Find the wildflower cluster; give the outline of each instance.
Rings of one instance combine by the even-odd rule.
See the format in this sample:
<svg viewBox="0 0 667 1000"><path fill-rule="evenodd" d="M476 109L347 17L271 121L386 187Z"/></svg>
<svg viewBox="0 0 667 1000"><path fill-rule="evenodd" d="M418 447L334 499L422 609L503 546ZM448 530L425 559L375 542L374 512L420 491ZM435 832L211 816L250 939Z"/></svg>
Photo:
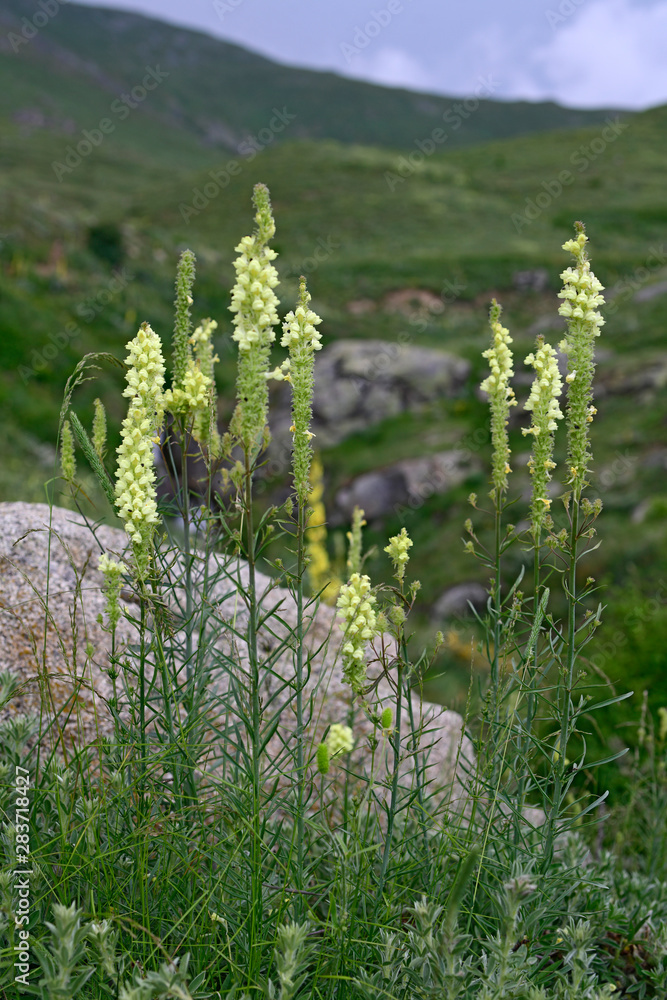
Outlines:
<svg viewBox="0 0 667 1000"><path fill-rule="evenodd" d="M189 358L181 384L166 391L164 395L164 405L171 413L195 414L206 409L208 404L209 394L212 383L211 378L207 377L194 359Z"/></svg>
<svg viewBox="0 0 667 1000"><path fill-rule="evenodd" d="M537 342L536 350L525 358L525 363L533 366L536 374L525 409L533 412L531 426L523 429L523 435L534 435L533 451L528 464L533 483L531 507L532 534L538 539L545 516L551 505L551 501L547 495L547 489L555 464L553 460L554 432L557 428L557 421L564 417L558 402L562 389L562 381L558 367L555 350L540 337Z"/></svg>
<svg viewBox="0 0 667 1000"><path fill-rule="evenodd" d="M110 558L106 554L102 554L99 559L98 568L105 577L103 588L106 603L105 608L108 620L108 627L113 631L119 622L121 615L121 610L119 601L123 570L122 564Z"/></svg>
<svg viewBox="0 0 667 1000"><path fill-rule="evenodd" d="M333 757L341 753L348 753L352 751L354 744L353 734L352 730L349 726L336 723L333 723L329 730L326 741L330 756Z"/></svg>
<svg viewBox="0 0 667 1000"><path fill-rule="evenodd" d="M509 464L510 451L508 442L507 427L510 406L516 405L514 392L509 383L513 373L513 360L510 345L512 340L507 329L500 324L501 306L493 299L489 318L494 344L481 355L488 359L491 372L479 387L488 394L491 408L491 429L493 452L492 478L496 492L500 493L507 488L507 475L511 470Z"/></svg>
<svg viewBox="0 0 667 1000"><path fill-rule="evenodd" d="M413 544L406 531L404 526L399 535L390 538L389 544L383 549L389 556L394 566L396 579L400 582L404 580L405 570L410 557L409 556L408 550Z"/></svg>
<svg viewBox="0 0 667 1000"><path fill-rule="evenodd" d="M213 333L218 327L217 321L207 318L196 328L190 339L195 360L203 377L207 380L207 394L206 407L196 412L194 421L193 432L195 439L208 446L210 452L216 455L220 453L220 437L217 426L217 395L214 371L215 364L219 362L219 357L215 354L212 339Z"/></svg>
<svg viewBox="0 0 667 1000"><path fill-rule="evenodd" d="M135 338L127 345L129 353L126 362L129 368L127 379L128 384L122 395L131 397L128 413L122 424L121 443L118 448L118 462L116 488L117 510L133 543L137 570L141 578L147 569L155 523L158 521L153 460L153 447L163 414L163 388L165 371L160 340L148 324L144 323Z"/></svg>
<svg viewBox="0 0 667 1000"><path fill-rule="evenodd" d="M207 318L191 335L190 308L193 302L192 291L195 273L195 258L191 251L185 251L181 256L177 270L173 351L173 387L164 393L164 407L173 414L192 418L192 432L196 440L204 444L218 444L217 427L217 409L215 398L214 363L219 360L214 354L211 339L212 331L217 328L217 323ZM211 433L211 427L216 429Z"/></svg>
<svg viewBox="0 0 667 1000"><path fill-rule="evenodd" d="M305 278L301 278L298 304L296 310L288 313L284 321L281 345L289 349L289 368L292 387L292 403L293 463L295 490L299 504L306 505L309 489L309 474L312 457L312 433L310 429L314 380L314 352L321 349L321 336L316 328L323 320L309 308L310 296L307 290Z"/></svg>
<svg viewBox="0 0 667 1000"><path fill-rule="evenodd" d="M558 296L564 300L558 312L568 320L568 334L559 347L568 357L568 399L567 410L569 482L578 494L586 483L585 478L591 458L588 427L597 411L592 404L592 384L594 373L594 340L599 336L604 320L596 308L604 301L602 284L591 271L586 249L588 240L581 223L577 223L578 236L563 244L563 249L571 253L576 265L568 268L560 274L565 286Z"/></svg>
<svg viewBox="0 0 667 1000"><path fill-rule="evenodd" d="M361 694L366 678L365 654L367 642L377 634L377 621L374 607L375 597L371 592L370 577L355 572L347 584L342 585L337 604L339 617L345 622L345 631L343 649L343 673L347 682L355 693Z"/></svg>
<svg viewBox="0 0 667 1000"><path fill-rule="evenodd" d="M236 248L240 256L234 262L237 278L232 294L231 312L235 314L233 322L235 327L233 338L239 345L237 388L237 407L234 418L234 429L248 453L254 448L266 425L268 406L268 390L266 378L271 345L275 338L273 327L278 321L278 300L273 290L279 282L276 269L271 262L277 257L277 253L268 247L268 241L275 235L275 224L272 216L268 190L265 185L259 184L254 187L253 200L256 210L257 229L252 237L244 237Z"/></svg>

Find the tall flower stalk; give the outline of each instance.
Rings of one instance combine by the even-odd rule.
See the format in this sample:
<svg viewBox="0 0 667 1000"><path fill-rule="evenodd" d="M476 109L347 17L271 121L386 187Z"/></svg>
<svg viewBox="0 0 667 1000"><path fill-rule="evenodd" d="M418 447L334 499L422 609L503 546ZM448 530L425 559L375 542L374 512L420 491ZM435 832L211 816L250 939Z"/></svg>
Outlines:
<svg viewBox="0 0 667 1000"><path fill-rule="evenodd" d="M127 386L123 393L130 401L127 415L122 424L121 443L117 450L118 455L116 488L117 510L132 543L135 569L138 577L142 582L146 578L151 560L154 531L158 521L153 448L163 417L163 387L165 369L160 339L145 322L134 339L127 346Z"/></svg>
<svg viewBox="0 0 667 1000"><path fill-rule="evenodd" d="M534 589L533 608L534 621L539 620L548 597L548 590L540 590L541 540L543 528L551 526L549 488L552 470L557 466L553 460L555 432L563 415L558 401L562 391L562 382L555 350L538 336L535 350L525 358L525 363L533 366L535 377L524 409L532 412L531 426L522 430L523 436L533 436L533 446L528 466L532 481L530 515L533 552L533 585ZM527 652L527 669L528 673L526 718L518 744L518 755L521 760L528 760L533 723L536 711L536 683L540 652L537 634L531 648ZM518 842L520 835L520 818L526 786L526 768L519 773L515 835Z"/></svg>
<svg viewBox="0 0 667 1000"><path fill-rule="evenodd" d="M321 337L317 328L323 320L309 307L310 297L305 280L302 276L300 282L298 303L295 310L288 313L284 319L281 345L289 350L288 378L292 387L292 425L293 443L292 462L294 486L297 502L297 570L296 574L297 614L295 661L296 709L296 759L297 777L296 790L297 878L299 891L303 890L304 848L304 794L305 778L303 689L304 627L303 623L304 601L304 577L306 570L306 534L311 487L310 478L313 457L311 424L314 381L314 353L321 349Z"/></svg>
<svg viewBox="0 0 667 1000"><path fill-rule="evenodd" d="M255 209L256 230L252 236L244 237L236 248L239 255L234 264L238 279L233 289L230 309L234 314L234 339L238 345L237 403L232 423L232 431L239 438L247 455L253 461L262 443L267 423L268 403L267 375L271 346L275 339L274 327L278 322L277 306L279 301L273 290L279 283L276 269L271 262L278 256L268 245L275 233L275 224L272 214L268 188L261 183L254 187L253 202Z"/></svg>
<svg viewBox="0 0 667 1000"><path fill-rule="evenodd" d="M238 347L237 401L230 427L232 438L238 441L243 450L243 463L237 479L245 525L245 553L248 569L246 596L248 612L247 640L250 680L250 697L252 794L250 863L251 869L251 892L249 938L251 943L248 967L248 984L256 982L260 968L263 917L262 850L260 803L261 793L261 736L262 708L260 698L260 663L258 645L258 632L261 608L256 589L257 541L253 507L253 475L256 459L268 437L268 369L271 347L275 339L274 326L278 321L278 300L273 290L278 284L277 272L272 262L278 255L267 245L276 233L268 189L264 184L256 184L253 193L256 227L254 234L243 238L236 248L239 255L234 263L237 279L233 289L230 310L234 315L234 338Z"/></svg>
<svg viewBox="0 0 667 1000"><path fill-rule="evenodd" d="M490 310L489 320L492 336L492 345L481 355L489 361L490 373L479 388L488 394L491 416L492 462L492 488L490 495L494 505L494 541L492 594L493 612L493 649L490 656L491 672L491 690L494 707L494 728L497 732L499 721L498 692L499 686L499 664L502 629L501 568L502 526L502 515L510 468L510 449L507 429L511 405L516 405L516 399L510 381L514 373L511 346L512 340L508 330L500 322L502 308L494 298Z"/></svg>
<svg viewBox="0 0 667 1000"><path fill-rule="evenodd" d="M414 545L403 526L399 535L391 537L388 544L384 549L392 563L398 587L395 592L399 603L392 605L389 614L395 633L397 649L397 666L395 723L392 734L393 770L386 836L381 865L377 895L378 903L381 899L384 889L392 842L394 822L398 804L398 790L402 729L403 699L403 690L405 673L408 663L407 642L405 632L405 615L404 605L409 603L405 591L405 573L409 557L409 549ZM419 781L419 768L416 764L417 781Z"/></svg>
<svg viewBox="0 0 667 1000"><path fill-rule="evenodd" d="M552 855L556 821L562 806L566 782L565 773L568 745L572 732L574 710L572 695L575 682L575 664L577 656L577 611L581 602L577 589L577 567L579 560L579 543L584 534L589 538L595 530L588 526L601 509L599 500L593 504L582 498L582 492L588 484L587 477L591 460L589 428L596 411L593 405L594 345L604 321L597 308L605 300L601 294L603 287L591 270L587 252L588 239L582 223L575 223L577 236L563 244L563 249L573 255L574 264L562 272L563 289L558 296L564 300L558 312L567 319L568 332L559 346L568 359L566 420L568 485L572 488L563 498L570 524L569 539L566 550L568 563L564 579L568 613L564 671L558 690L560 729L554 763L556 769L553 802L547 826L545 864L549 862ZM583 511L584 523L579 527ZM592 514L592 518L587 523L585 518Z"/></svg>

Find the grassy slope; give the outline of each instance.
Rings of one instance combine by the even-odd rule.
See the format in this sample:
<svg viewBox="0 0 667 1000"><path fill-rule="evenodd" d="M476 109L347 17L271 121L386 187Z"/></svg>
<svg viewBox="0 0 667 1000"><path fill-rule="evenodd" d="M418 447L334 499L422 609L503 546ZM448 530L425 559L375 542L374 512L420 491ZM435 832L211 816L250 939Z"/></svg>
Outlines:
<svg viewBox="0 0 667 1000"><path fill-rule="evenodd" d="M30 44L21 46L17 56L10 50L0 54L0 116L29 107L42 109L53 121L72 119L77 133L93 126L108 113L112 100L141 82L145 67L159 66L169 77L119 126L115 140L129 150L142 150L155 159L169 157L173 167L198 159L203 165L215 145L236 150L239 141L269 124L274 106L285 107L296 116L283 136L292 138L335 139L345 142L409 147L443 124L442 115L453 103L445 98L380 87L323 73L285 67L234 45L127 12L72 6L62 8ZM449 147L535 131L589 124L603 119L605 112L567 110L549 102L484 102L463 128L447 127ZM23 17L33 17L33 5L27 0L3 0L0 15L3 32L16 31Z"/></svg>

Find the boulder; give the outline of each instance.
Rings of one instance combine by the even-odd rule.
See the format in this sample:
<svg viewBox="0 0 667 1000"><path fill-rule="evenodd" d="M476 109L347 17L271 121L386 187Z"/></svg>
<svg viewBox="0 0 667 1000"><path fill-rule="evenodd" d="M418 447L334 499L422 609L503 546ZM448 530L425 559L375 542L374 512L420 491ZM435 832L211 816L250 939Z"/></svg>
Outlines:
<svg viewBox="0 0 667 1000"><path fill-rule="evenodd" d="M470 604L480 613L486 606L489 595L487 589L478 582L471 581L457 584L446 589L432 606L432 618L437 622L445 621L455 617L468 616L472 614Z"/></svg>
<svg viewBox="0 0 667 1000"><path fill-rule="evenodd" d="M481 463L466 450L449 450L431 455L408 459L362 474L338 491L335 498L335 509L331 516L332 524L349 522L355 505L363 509L368 520L379 519L392 512L397 507L410 507L417 510L430 496L443 494L462 483L471 475L481 470Z"/></svg>
<svg viewBox="0 0 667 1000"><path fill-rule="evenodd" d="M313 429L318 447L328 447L339 443L350 435L407 410L412 410L439 398L452 397L459 393L469 374L470 363L444 351L412 345L376 340L339 340L325 347L316 357L313 411ZM279 385L275 392L278 397L271 420L271 428L274 439L270 459L289 452L291 443L290 426L290 396L285 386Z"/></svg>
<svg viewBox="0 0 667 1000"><path fill-rule="evenodd" d="M21 681L20 693L4 708L2 715L43 711L46 720L63 711L61 750L113 734L113 724L108 702L114 690L108 674L110 637L97 620L104 612L103 578L97 567L101 551L120 558L127 547L124 531L101 525L93 533L81 514L40 504L2 503L0 507L0 645L2 668L13 672ZM354 707L338 663L341 632L334 610L322 605L310 611L304 645L309 675L303 703L310 706L307 734L309 756L331 722L347 722L354 712L355 749L350 763L363 772L370 758L366 738L373 730L365 714ZM196 600L206 600L217 627L212 648L205 647L205 655L211 657L211 693L220 699L247 675L247 652L242 641L247 617L237 586L247 583L247 565L214 554L195 563L192 582ZM281 707L285 719L267 746L268 762L285 753L285 742L294 726L293 699L285 696L285 684L294 679L293 636L289 631L296 621L294 596L260 573L256 584L265 610L278 606L283 625L275 619L260 630L263 703ZM429 749L429 778L455 800L463 796L462 768L468 772L475 758L459 714L421 701L415 693L411 701L417 723L424 732L421 749ZM116 652L137 643L138 602L130 591L122 591L124 613L116 634ZM382 708L395 702L390 681L383 674L377 657L388 637L379 637L369 664L369 679L378 678L376 696ZM169 568L175 582L175 601L169 608L177 638L180 633L183 567L177 559ZM376 760L376 775L381 783L390 759L385 738ZM406 738L401 770L412 772L411 748ZM403 733L408 731L409 713L403 709Z"/></svg>

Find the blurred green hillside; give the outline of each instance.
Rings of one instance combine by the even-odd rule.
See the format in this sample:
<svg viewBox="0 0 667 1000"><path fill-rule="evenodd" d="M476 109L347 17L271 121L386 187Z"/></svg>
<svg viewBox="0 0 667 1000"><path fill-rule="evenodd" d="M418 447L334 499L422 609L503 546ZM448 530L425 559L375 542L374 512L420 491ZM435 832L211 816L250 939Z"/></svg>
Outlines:
<svg viewBox="0 0 667 1000"><path fill-rule="evenodd" d="M51 475L57 417L65 381L84 352L109 350L119 356L144 318L169 343L175 262L186 245L198 255L195 315L217 317L222 420L231 410L235 372L228 310L235 244L251 227L250 195L255 181L268 183L273 199L283 312L293 307L299 273L306 273L326 344L340 338L371 338L446 349L470 361L473 371L463 392L417 413L396 415L322 452L328 498L353 476L409 457L463 446L487 423L487 408L475 390L484 375L488 302L497 295L515 342L517 372L539 332L557 344L564 328L557 315L559 273L570 262L561 248L577 218L586 223L594 269L608 290L607 324L599 343L597 416L592 428L597 492L606 505L598 526L602 545L581 566L607 588L595 597L608 604L607 625L591 648L602 671L623 688L651 688L652 704L667 704L665 581L667 577L667 331L667 107L627 117L591 113L593 123L556 107L484 104L429 155L428 138L449 102L280 67L232 46L127 14L70 7L16 56L5 51L0 59L0 241L0 413L3 429L0 499L43 500L43 480ZM404 523L415 541L411 568L423 584L418 638L428 639L440 623L431 619L431 606L446 587L484 578L461 547L468 492L486 493L486 476L478 475L454 490L369 525L368 543L379 546ZM170 66L181 104L157 88L149 101L58 180L52 166L84 128L93 128L122 88L136 82L135 66ZM245 133L265 126L267 110L301 101L298 119L255 157L230 154ZM118 372L103 369L100 382L81 387L75 405L89 422L93 396L102 394L117 432L122 414ZM439 662L451 672L438 690L459 705L470 668L451 654ZM516 493L527 490L526 440L518 423L512 427ZM391 292L428 291L442 306L390 308ZM205 116L228 124L225 142L206 137ZM14 0L2 8L5 25L26 8ZM368 563L375 580L389 575L383 556ZM249 81L243 104L236 99L240 78ZM332 554L342 541L342 528L331 537ZM69 115L77 122L74 132L62 130ZM369 112L349 115L349 101ZM525 499L516 506L516 522L525 514ZM519 572L519 550L507 572ZM580 128L561 128L574 115ZM488 445L478 453L488 467ZM472 631L462 622L462 642Z"/></svg>
<svg viewBox="0 0 667 1000"><path fill-rule="evenodd" d="M207 165L219 149L239 152L239 146L255 135L266 146L260 132L271 125L276 109L286 109L290 119L284 129L277 128L274 139L325 139L408 148L446 121L448 147L555 128L582 126L603 120L606 112L565 109L551 102L503 102L482 99L474 114L453 99L376 86L326 73L286 67L233 44L124 11L69 5L57 7L41 28L46 15L29 0L2 0L0 7L0 115L27 131L45 130L61 136L63 148L81 138L82 129L92 130L106 116L115 126L113 142L120 150L171 167ZM478 98L493 97L497 85L491 77L480 81ZM155 73L143 95L131 96L151 69Z"/></svg>

